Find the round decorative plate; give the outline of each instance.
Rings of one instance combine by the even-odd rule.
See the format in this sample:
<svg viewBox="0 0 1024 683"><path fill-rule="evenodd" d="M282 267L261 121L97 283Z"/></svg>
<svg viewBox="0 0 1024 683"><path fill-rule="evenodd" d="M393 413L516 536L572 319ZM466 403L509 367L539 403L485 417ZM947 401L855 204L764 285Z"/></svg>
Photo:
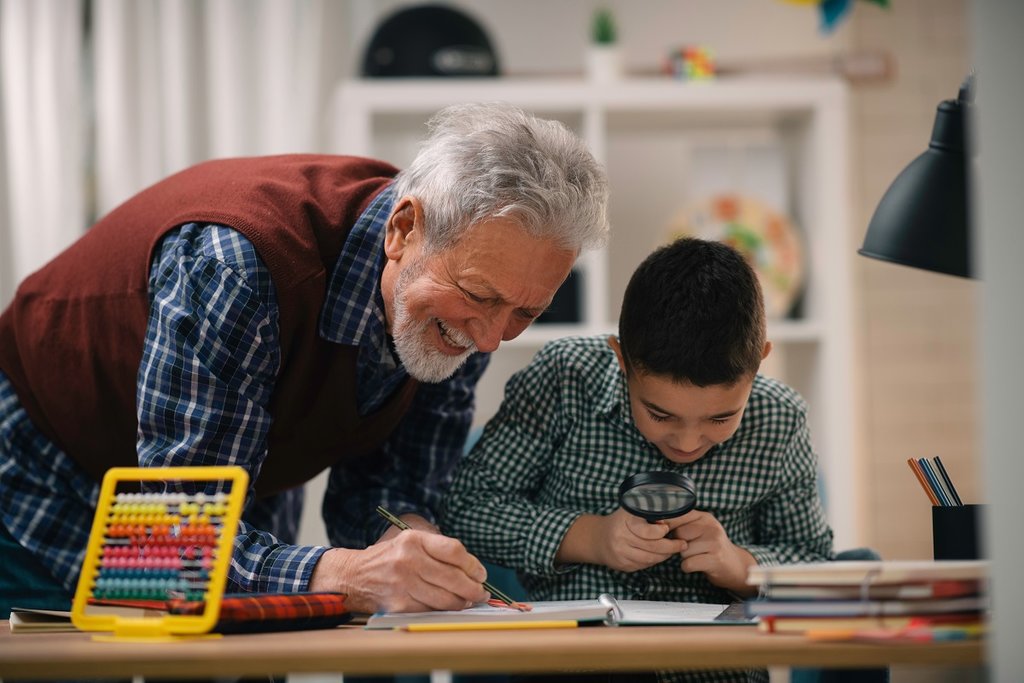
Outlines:
<svg viewBox="0 0 1024 683"><path fill-rule="evenodd" d="M804 255L798 231L787 217L761 200L736 194L720 194L708 198L677 215L670 227L670 240L685 236L719 241L730 245L744 255L757 274L763 291L767 317L772 318L783 318L790 314L803 283L804 269Z"/></svg>

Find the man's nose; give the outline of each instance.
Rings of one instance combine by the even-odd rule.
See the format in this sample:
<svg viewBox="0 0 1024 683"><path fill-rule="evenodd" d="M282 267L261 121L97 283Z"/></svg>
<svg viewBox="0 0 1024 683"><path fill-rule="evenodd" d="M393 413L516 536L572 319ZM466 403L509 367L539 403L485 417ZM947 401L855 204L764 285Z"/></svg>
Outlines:
<svg viewBox="0 0 1024 683"><path fill-rule="evenodd" d="M511 317L509 312L492 310L474 320L469 331L478 350L487 353L495 351L502 340L516 337L518 332L509 336L507 334L511 326Z"/></svg>

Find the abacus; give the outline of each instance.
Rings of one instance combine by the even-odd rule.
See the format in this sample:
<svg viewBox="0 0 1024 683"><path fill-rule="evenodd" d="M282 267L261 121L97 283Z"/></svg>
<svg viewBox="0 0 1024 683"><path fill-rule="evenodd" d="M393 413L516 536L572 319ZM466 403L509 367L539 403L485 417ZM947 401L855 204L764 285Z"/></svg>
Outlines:
<svg viewBox="0 0 1024 683"><path fill-rule="evenodd" d="M93 636L99 640L171 640L208 634L217 620L238 524L248 485L248 474L240 467L111 468L104 477L86 554L72 606L72 623L81 630L113 632L113 636ZM139 607L166 605L171 599L203 603L202 613L193 615L128 616L90 612L89 605L97 601L135 605ZM141 482L178 482L174 491L152 492L156 485Z"/></svg>

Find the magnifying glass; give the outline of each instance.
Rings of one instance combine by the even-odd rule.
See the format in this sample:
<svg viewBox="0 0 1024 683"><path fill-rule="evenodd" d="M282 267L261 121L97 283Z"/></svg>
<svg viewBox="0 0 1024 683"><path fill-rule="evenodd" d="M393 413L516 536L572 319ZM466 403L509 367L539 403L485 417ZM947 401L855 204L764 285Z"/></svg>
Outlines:
<svg viewBox="0 0 1024 683"><path fill-rule="evenodd" d="M633 514L643 518L648 522L654 522L679 516L693 509L696 503L695 485L692 478L684 474L666 471L652 471L634 474L624 480L619 488L619 499L621 507Z"/></svg>

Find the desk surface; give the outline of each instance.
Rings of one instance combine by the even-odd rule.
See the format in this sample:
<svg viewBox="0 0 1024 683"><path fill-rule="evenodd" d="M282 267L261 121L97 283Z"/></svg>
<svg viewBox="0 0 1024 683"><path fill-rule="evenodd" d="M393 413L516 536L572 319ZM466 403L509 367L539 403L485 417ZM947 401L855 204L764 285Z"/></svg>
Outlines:
<svg viewBox="0 0 1024 683"><path fill-rule="evenodd" d="M227 636L218 639L160 643L97 643L86 633L11 634L7 623L0 620L0 679L135 676L208 677L261 675L308 672L342 672L350 674L425 673L434 670L483 673L556 671L569 669L620 670L739 668L754 666L804 666L865 667L898 664L976 666L984 663L983 641L969 641L923 644L812 643L800 636L764 634L749 626L580 628L574 629L415 633L396 631L368 631L356 626L328 630Z"/></svg>

